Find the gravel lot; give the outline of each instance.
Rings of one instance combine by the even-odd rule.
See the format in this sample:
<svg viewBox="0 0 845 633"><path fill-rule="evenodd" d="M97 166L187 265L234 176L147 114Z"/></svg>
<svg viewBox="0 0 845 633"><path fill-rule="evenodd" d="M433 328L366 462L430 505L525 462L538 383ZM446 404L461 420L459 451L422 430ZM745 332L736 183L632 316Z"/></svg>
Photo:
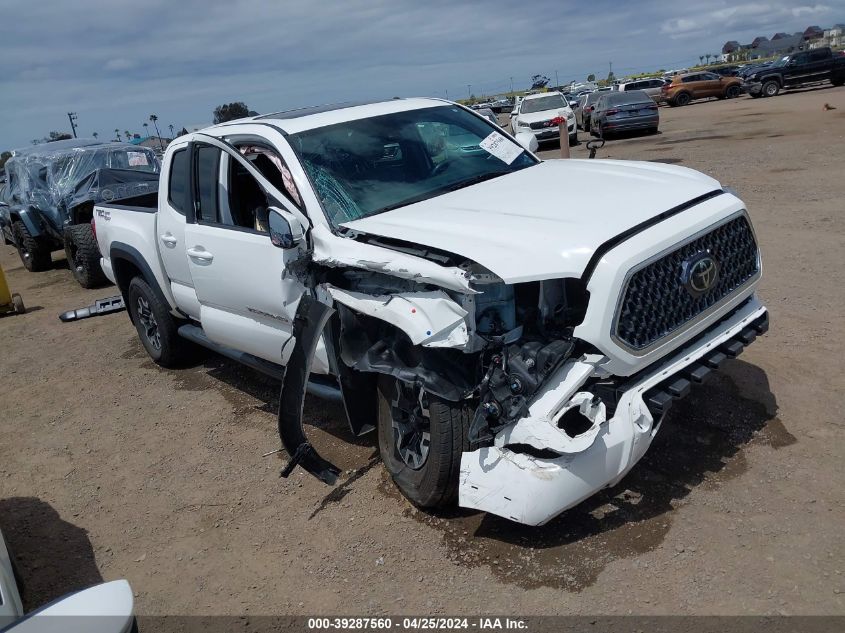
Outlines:
<svg viewBox="0 0 845 633"><path fill-rule="evenodd" d="M319 448L346 470L333 490L298 470L289 480L280 479L281 456L261 457L279 445L274 423L278 384L210 353L189 368L173 371L157 368L145 355L125 314L61 325L57 314L110 294L111 290L85 291L77 287L58 252L51 272L27 274L11 246L0 246L0 263L32 312L0 320L0 525L20 564L29 608L90 583L126 577L133 584L139 614L375 614L379 613L650 614L845 614L845 471L843 467L845 367L845 87L787 93L773 99L700 102L685 108L661 108L661 134L608 142L598 157L658 161L700 169L739 191L750 208L765 260L761 294L771 310L772 329L717 377L674 408L647 456L624 481L541 528L524 528L495 517L462 512L432 516L412 509L386 478L371 440L350 443L340 408L311 399L305 411ZM572 149L574 158L587 157L584 144Z"/></svg>

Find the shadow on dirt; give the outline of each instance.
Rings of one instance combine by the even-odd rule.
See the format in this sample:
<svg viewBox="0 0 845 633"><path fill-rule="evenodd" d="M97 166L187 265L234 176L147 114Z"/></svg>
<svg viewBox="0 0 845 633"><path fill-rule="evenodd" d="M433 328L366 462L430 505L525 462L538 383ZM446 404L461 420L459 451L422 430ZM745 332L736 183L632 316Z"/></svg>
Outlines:
<svg viewBox="0 0 845 633"><path fill-rule="evenodd" d="M737 360L671 409L649 451L626 478L541 527L526 527L492 515L462 512L434 515L408 510L414 518L442 530L452 561L467 566L488 565L500 580L528 588L549 586L577 592L592 584L607 564L618 559L636 556L659 547L669 530L675 508L696 486L714 487L745 472L747 465L743 447L754 440L776 449L796 442L776 417L777 405L765 374L759 367Z"/></svg>
<svg viewBox="0 0 845 633"><path fill-rule="evenodd" d="M97 567L92 546L86 531L64 520L48 503L33 497L13 497L0 500L0 528L21 576L21 592L25 610L29 611L66 594L104 582Z"/></svg>

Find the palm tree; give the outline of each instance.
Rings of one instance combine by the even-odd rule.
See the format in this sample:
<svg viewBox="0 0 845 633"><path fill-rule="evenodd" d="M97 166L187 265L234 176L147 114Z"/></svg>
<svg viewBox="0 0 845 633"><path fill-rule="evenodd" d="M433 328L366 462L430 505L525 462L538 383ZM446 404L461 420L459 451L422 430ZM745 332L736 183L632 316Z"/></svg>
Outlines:
<svg viewBox="0 0 845 633"><path fill-rule="evenodd" d="M171 139L175 138L174 137L174 126L173 124L169 124L169 127L168 125L171 135Z"/></svg>
<svg viewBox="0 0 845 633"><path fill-rule="evenodd" d="M704 59L704 55L699 55L700 65L703 64Z"/></svg>
<svg viewBox="0 0 845 633"><path fill-rule="evenodd" d="M123 140L121 139L119 129L115 128L114 132L118 141L119 141Z"/></svg>
<svg viewBox="0 0 845 633"><path fill-rule="evenodd" d="M92 133L92 136L96 139L98 138L98 134L96 131Z"/></svg>
<svg viewBox="0 0 845 633"><path fill-rule="evenodd" d="M709 59L710 61L711 54L707 53L709 54L705 54L704 58L705 57L707 61L707 64L709 64Z"/></svg>
<svg viewBox="0 0 845 633"><path fill-rule="evenodd" d="M132 135L130 131L129 130L125 130L125 134L128 142L129 141L130 141L132 137Z"/></svg>
<svg viewBox="0 0 845 633"><path fill-rule="evenodd" d="M153 122L157 134L161 149L164 150L164 148L160 133L157 127L157 122L158 118L155 114L151 114L149 118L150 121Z"/></svg>
<svg viewBox="0 0 845 633"><path fill-rule="evenodd" d="M143 124L144 132L144 137L147 138L149 137L148 127L148 123L144 122Z"/></svg>

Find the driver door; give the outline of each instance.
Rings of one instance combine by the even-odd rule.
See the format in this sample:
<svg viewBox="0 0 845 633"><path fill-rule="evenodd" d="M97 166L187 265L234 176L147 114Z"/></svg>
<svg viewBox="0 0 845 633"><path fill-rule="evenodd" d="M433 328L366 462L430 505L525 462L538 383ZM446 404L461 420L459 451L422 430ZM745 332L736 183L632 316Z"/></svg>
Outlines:
<svg viewBox="0 0 845 633"><path fill-rule="evenodd" d="M191 144L192 193L194 218L185 227L186 252L190 271L200 308L200 319L205 334L216 343L242 351L275 363L286 364L287 358L281 356L283 349L288 356L293 346L284 346L292 334L293 317L305 288L287 268L302 255L298 248L281 249L271 243L267 226L268 208L276 205L304 218L293 203L267 180L236 148L216 138L204 136L201 140L197 136Z"/></svg>

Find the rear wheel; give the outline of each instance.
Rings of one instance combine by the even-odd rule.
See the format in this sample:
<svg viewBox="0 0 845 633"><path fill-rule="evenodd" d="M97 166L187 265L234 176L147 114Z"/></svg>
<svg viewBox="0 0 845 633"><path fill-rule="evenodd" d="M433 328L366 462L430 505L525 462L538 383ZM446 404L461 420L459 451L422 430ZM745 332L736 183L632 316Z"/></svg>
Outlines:
<svg viewBox="0 0 845 633"><path fill-rule="evenodd" d="M679 106L685 106L689 104L692 99L690 94L686 92L682 92L677 94L673 100L672 105Z"/></svg>
<svg viewBox="0 0 845 633"><path fill-rule="evenodd" d="M777 95L780 91L780 87L777 81L771 80L764 83L761 90L762 95L766 97L773 97Z"/></svg>
<svg viewBox="0 0 845 633"><path fill-rule="evenodd" d="M94 288L108 284L108 280L102 270L100 263L100 252L90 224L80 224L67 227L64 234L65 252L68 264L74 277L83 288Z"/></svg>
<svg viewBox="0 0 845 633"><path fill-rule="evenodd" d="M430 508L451 505L456 501L462 451L469 450L468 432L473 413L468 406L442 400L427 393L421 386L403 381L391 376L379 376L379 406L378 431L379 451L386 468L402 494L417 506Z"/></svg>
<svg viewBox="0 0 845 633"><path fill-rule="evenodd" d="M170 313L170 308L151 288L141 277L134 277L130 283L128 289L128 308L142 344L153 361L164 367L176 367L184 361L188 343L178 335L177 321Z"/></svg>
<svg viewBox="0 0 845 633"><path fill-rule="evenodd" d="M31 272L39 272L47 270L51 267L52 263L50 246L46 241L41 238L32 236L23 221L18 220L13 223L12 228L15 244L21 259L26 269Z"/></svg>

